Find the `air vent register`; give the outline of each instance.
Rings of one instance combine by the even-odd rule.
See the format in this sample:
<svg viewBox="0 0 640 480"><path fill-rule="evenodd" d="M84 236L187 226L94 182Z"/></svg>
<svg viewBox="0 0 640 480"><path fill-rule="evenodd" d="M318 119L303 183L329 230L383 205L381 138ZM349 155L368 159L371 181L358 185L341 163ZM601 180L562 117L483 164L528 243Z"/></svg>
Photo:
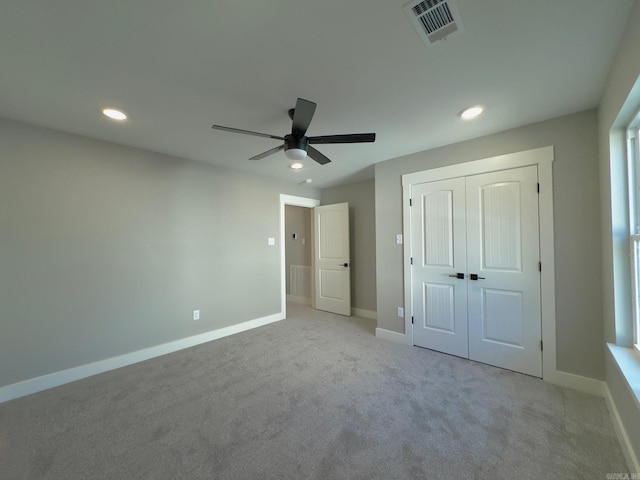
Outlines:
<svg viewBox="0 0 640 480"><path fill-rule="evenodd" d="M414 0L403 7L405 12L424 43L429 46L438 41L446 38L450 35L456 33L460 33L464 28L456 5L454 0Z"/></svg>

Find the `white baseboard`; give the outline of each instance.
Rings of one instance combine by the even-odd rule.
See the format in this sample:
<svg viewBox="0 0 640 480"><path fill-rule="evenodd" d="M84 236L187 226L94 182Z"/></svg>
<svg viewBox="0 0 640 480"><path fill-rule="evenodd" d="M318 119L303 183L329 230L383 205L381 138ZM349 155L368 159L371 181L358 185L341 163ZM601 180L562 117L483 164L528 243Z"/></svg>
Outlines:
<svg viewBox="0 0 640 480"><path fill-rule="evenodd" d="M604 389L604 396L616 434L629 468L631 472L636 472L640 473L640 461L636 455L632 447L625 428L607 384L605 382Z"/></svg>
<svg viewBox="0 0 640 480"><path fill-rule="evenodd" d="M544 380L554 384L597 396L604 397L605 395L605 389L606 385L604 381L594 379L561 371L556 371L552 378L544 378Z"/></svg>
<svg viewBox="0 0 640 480"><path fill-rule="evenodd" d="M371 319L373 320L377 320L377 312L358 308L352 308L352 315L365 318Z"/></svg>
<svg viewBox="0 0 640 480"><path fill-rule="evenodd" d="M306 305L311 305L312 301L311 297L306 297L290 295L286 295L287 302L288 301Z"/></svg>
<svg viewBox="0 0 640 480"><path fill-rule="evenodd" d="M284 319L284 315L280 312L270 315L186 338L140 350L126 354L37 377L5 386L0 388L0 403L72 382L95 375L177 351L272 323Z"/></svg>
<svg viewBox="0 0 640 480"><path fill-rule="evenodd" d="M409 345L408 341L408 337L406 335L380 328L376 328L376 337L397 343L400 343L405 345Z"/></svg>

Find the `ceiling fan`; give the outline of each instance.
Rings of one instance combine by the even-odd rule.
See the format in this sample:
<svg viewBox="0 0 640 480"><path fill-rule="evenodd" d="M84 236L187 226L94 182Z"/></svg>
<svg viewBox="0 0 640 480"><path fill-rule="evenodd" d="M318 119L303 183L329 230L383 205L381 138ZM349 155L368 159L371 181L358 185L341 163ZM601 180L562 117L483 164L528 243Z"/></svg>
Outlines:
<svg viewBox="0 0 640 480"><path fill-rule="evenodd" d="M321 165L331 162L331 160L310 145L316 144L359 143L375 141L376 133L347 134L316 136L311 137L305 135L316 109L316 103L298 97L295 108L288 110L289 116L292 120L292 132L284 137L217 125L213 125L211 128L230 132L281 140L283 144L250 158L249 160L259 160L284 149L287 157L293 160L301 160L308 156Z"/></svg>

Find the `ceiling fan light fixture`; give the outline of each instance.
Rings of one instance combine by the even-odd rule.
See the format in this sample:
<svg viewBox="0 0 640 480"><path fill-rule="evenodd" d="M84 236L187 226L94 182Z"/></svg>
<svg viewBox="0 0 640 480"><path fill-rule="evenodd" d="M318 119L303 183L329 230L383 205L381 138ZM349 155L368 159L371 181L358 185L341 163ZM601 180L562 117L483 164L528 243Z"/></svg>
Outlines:
<svg viewBox="0 0 640 480"><path fill-rule="evenodd" d="M307 147L308 145L307 138L303 136L301 137L293 134L289 134L284 137L285 141L285 155L291 160L298 161L302 160L307 157Z"/></svg>
<svg viewBox="0 0 640 480"><path fill-rule="evenodd" d="M302 160L306 158L307 154L306 150L298 148L290 148L285 150L285 154L289 159L299 161L297 160Z"/></svg>
<svg viewBox="0 0 640 480"><path fill-rule="evenodd" d="M459 115L462 119L466 120L470 120L476 118L484 112L484 107L483 107L479 105L476 105L465 109L459 113Z"/></svg>

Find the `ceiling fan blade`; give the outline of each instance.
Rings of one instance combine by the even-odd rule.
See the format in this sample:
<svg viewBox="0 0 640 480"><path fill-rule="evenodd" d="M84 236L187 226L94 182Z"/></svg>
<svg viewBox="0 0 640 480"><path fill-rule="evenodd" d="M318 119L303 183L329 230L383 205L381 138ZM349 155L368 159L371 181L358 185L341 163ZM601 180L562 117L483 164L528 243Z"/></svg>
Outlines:
<svg viewBox="0 0 640 480"><path fill-rule="evenodd" d="M304 136L308 128L314 114L316 107L316 103L300 98L298 98L296 104L293 115L292 134L299 136Z"/></svg>
<svg viewBox="0 0 640 480"><path fill-rule="evenodd" d="M267 134L256 132L245 130L217 125L212 125L213 130L214 129L226 131L233 133L237 133L268 138L282 140L285 138L283 137Z"/></svg>
<svg viewBox="0 0 640 480"><path fill-rule="evenodd" d="M284 149L284 144L282 144L255 156L250 158L249 160L258 160L262 159L279 151Z"/></svg>
<svg viewBox="0 0 640 480"><path fill-rule="evenodd" d="M308 137L308 144L325 144L348 143L355 143L374 142L376 137L376 133L361 133L357 134L329 135L322 136Z"/></svg>
<svg viewBox="0 0 640 480"><path fill-rule="evenodd" d="M324 165L331 162L331 160L313 147L309 146L307 146L307 152L308 156L321 165Z"/></svg>

